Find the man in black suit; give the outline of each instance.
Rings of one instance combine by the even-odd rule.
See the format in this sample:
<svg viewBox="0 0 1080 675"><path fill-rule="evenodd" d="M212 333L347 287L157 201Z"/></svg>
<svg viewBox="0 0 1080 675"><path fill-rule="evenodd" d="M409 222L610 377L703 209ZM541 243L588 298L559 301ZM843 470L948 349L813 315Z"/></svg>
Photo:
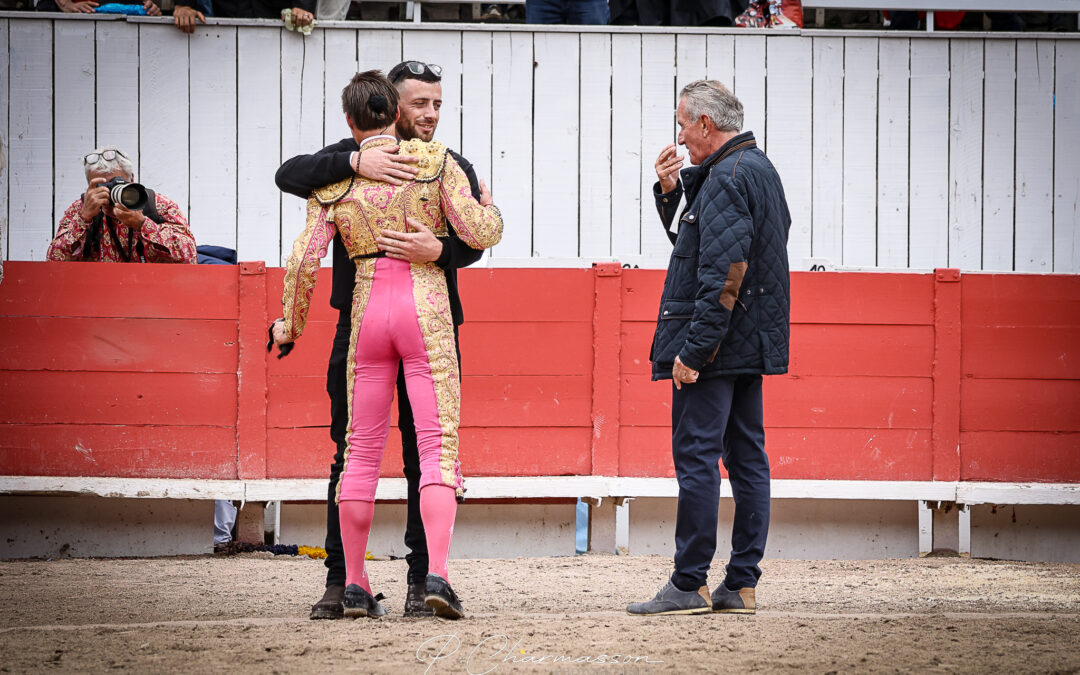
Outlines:
<svg viewBox="0 0 1080 675"><path fill-rule="evenodd" d="M340 312L328 369L327 390L332 404L331 435L337 448L331 468L328 498L326 549L328 570L325 595L312 608L310 619L342 619L345 582L345 564L335 492L342 470L346 444L347 407L346 364L350 335L350 310L355 280L355 268L339 238L335 236L333 251L333 285L331 305ZM314 189L349 178L354 174L395 184L416 174L413 158L393 154L397 146L386 146L361 152L355 140L348 137L311 155L300 155L285 162L275 175L279 189L306 199ZM433 613L423 600L428 563L425 535L419 509L419 459L412 413L402 372L399 368L398 390L399 416L404 472L408 485L408 514L405 542L410 551L406 558L409 566L405 616L425 616ZM431 141L438 124L442 98L440 66L408 60L392 68L387 77L398 89L400 115L396 127L398 139ZM384 231L378 243L387 256L415 262L435 262L445 270L456 338L463 316L457 285L456 270L476 262L483 252L470 248L453 235L440 238L426 231L404 233ZM479 200L482 188L470 163L454 151L450 153L466 173L474 197Z"/></svg>

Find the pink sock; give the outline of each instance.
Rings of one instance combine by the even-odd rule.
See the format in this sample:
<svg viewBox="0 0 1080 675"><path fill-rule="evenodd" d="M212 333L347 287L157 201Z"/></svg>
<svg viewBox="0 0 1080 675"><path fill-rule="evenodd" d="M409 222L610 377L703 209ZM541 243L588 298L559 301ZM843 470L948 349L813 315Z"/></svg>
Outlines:
<svg viewBox="0 0 1080 675"><path fill-rule="evenodd" d="M455 490L449 486L438 484L429 484L420 490L420 509L425 531L429 558L428 573L436 574L448 580L448 572L447 561L452 537L457 505Z"/></svg>
<svg viewBox="0 0 1080 675"><path fill-rule="evenodd" d="M365 567L366 548L374 511L374 502L353 500L339 501L338 506L342 540L346 564L346 583L359 585L371 594L371 590Z"/></svg>

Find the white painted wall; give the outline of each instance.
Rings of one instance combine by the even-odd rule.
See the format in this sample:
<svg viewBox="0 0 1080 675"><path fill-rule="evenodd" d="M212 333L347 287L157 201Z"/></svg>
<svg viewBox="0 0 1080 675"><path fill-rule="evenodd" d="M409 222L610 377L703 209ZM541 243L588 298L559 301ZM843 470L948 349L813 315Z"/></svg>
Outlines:
<svg viewBox="0 0 1080 675"><path fill-rule="evenodd" d="M838 32L554 27L328 23L306 38L263 21L218 21L183 36L167 20L58 18L7 12L0 17L0 190L0 241L5 259L42 260L62 211L84 187L80 156L97 144L116 144L134 155L141 180L182 204L198 242L239 248L240 257L281 264L304 221L301 200L277 194L272 177L281 160L346 136L338 92L355 69L388 68L404 57L438 63L444 67L444 108L438 138L469 158L489 183L508 223L504 238L489 256L490 265L582 265L605 259L663 267L671 247L658 228L651 193L654 157L676 134L673 111L679 86L704 76L729 84L746 107L746 128L753 130L784 178L793 223L789 246L793 269L808 269L811 258L829 260L834 266L909 269L955 266L968 270L1080 273L1080 35L996 37L989 34L913 35Z"/></svg>

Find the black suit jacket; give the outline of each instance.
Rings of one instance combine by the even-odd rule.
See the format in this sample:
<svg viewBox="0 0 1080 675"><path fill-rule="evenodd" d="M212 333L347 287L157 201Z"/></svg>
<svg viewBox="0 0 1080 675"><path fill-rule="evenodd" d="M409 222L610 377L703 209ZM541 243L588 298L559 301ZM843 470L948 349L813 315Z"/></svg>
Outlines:
<svg viewBox="0 0 1080 675"><path fill-rule="evenodd" d="M307 199L315 189L349 178L354 175L350 162L351 153L359 149L355 139L346 138L319 151L313 155L299 155L288 160L277 171L275 181L282 191ZM452 235L440 238L444 249L436 263L445 271L449 298L454 324L463 324L463 314L458 289L456 269L476 263L483 253L470 247L453 234L453 227L446 223ZM335 235L333 246L333 287L330 305L343 313L350 310L355 283L355 265L349 257L339 237ZM470 162L451 150L450 155L458 162L468 178L473 196L479 201L480 193L478 179Z"/></svg>

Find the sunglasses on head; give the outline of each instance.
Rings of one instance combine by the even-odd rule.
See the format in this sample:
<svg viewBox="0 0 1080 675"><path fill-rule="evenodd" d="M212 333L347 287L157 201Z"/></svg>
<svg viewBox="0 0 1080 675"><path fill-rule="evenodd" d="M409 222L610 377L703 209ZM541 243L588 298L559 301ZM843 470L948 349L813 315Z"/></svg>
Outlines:
<svg viewBox="0 0 1080 675"><path fill-rule="evenodd" d="M118 155L126 159L130 159L125 154L118 150L112 149L107 149L100 153L93 152L86 155L83 160L85 165L97 163L100 159L107 161L115 161Z"/></svg>
<svg viewBox="0 0 1080 675"><path fill-rule="evenodd" d="M406 70L414 75L423 75L425 71L429 71L437 77L441 76L442 70L441 66L434 64L429 64L417 61L408 61L403 64L405 68L396 76L395 81L398 81L402 79Z"/></svg>

